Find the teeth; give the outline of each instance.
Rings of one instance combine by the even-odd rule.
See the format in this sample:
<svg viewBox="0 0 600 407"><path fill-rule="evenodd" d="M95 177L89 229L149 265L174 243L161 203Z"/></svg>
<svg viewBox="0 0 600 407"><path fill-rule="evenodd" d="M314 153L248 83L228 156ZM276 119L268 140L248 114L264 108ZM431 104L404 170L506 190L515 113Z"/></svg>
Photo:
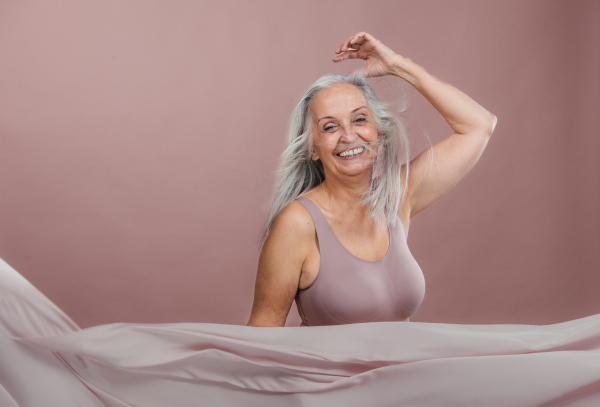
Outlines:
<svg viewBox="0 0 600 407"><path fill-rule="evenodd" d="M363 151L364 149L364 147L360 147L355 149L346 151L339 154L338 155L342 157L351 156L355 155Z"/></svg>

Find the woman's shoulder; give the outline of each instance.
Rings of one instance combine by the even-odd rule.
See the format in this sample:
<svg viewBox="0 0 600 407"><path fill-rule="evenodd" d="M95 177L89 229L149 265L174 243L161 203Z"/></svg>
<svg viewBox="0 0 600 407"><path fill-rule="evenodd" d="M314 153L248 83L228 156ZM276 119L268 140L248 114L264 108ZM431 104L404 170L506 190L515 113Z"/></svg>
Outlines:
<svg viewBox="0 0 600 407"><path fill-rule="evenodd" d="M296 200L294 200L287 204L279 213L275 221L274 228L276 225L290 231L292 231L296 233L309 234L314 231L314 223L310 213L303 204Z"/></svg>
<svg viewBox="0 0 600 407"><path fill-rule="evenodd" d="M311 216L307 209L298 201L292 201L283 208L278 214L263 246L263 251L270 253L296 253L303 262L310 249L310 244L314 238L315 232L315 227Z"/></svg>
<svg viewBox="0 0 600 407"><path fill-rule="evenodd" d="M306 239L309 241L314 238L316 231L315 225L311 214L307 208L300 202L296 199L305 198L309 199L313 202L319 202L319 193L321 185L320 185L304 193L299 197L287 204L279 213L275 220L273 228L281 228L285 231L299 234L301 239Z"/></svg>

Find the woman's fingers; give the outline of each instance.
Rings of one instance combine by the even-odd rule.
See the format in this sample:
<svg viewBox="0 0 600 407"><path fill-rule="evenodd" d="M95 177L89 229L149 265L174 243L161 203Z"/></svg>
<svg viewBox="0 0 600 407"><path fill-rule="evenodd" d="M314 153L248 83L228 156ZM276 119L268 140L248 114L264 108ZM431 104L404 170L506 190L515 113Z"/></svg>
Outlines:
<svg viewBox="0 0 600 407"><path fill-rule="evenodd" d="M374 37L367 33L362 31L355 34L350 37L345 41L336 49L335 54L339 55L347 51L351 51L360 49L360 46L369 41L377 41Z"/></svg>
<svg viewBox="0 0 600 407"><path fill-rule="evenodd" d="M346 51L341 53L337 55L333 58L333 62L340 62L349 59L355 59L359 58L357 50L353 50L351 51Z"/></svg>
<svg viewBox="0 0 600 407"><path fill-rule="evenodd" d="M350 48L350 44L354 36L352 36L342 43L342 44L336 51L336 52L334 53L339 54L345 51L349 48Z"/></svg>
<svg viewBox="0 0 600 407"><path fill-rule="evenodd" d="M352 40L351 41L352 44L357 44L361 45L368 41L377 41L374 37L367 33L363 31L354 35Z"/></svg>
<svg viewBox="0 0 600 407"><path fill-rule="evenodd" d="M341 44L338 48L339 49L336 49L335 53L338 54L342 53L343 51L344 46L352 39L350 38L349 38Z"/></svg>
<svg viewBox="0 0 600 407"><path fill-rule="evenodd" d="M358 47L354 48L349 48L345 51L341 52L335 55L337 56L346 54L346 53L359 51Z"/></svg>
<svg viewBox="0 0 600 407"><path fill-rule="evenodd" d="M354 35L352 40L351 41L352 44L362 45L366 40L364 35L367 34L362 32Z"/></svg>
<svg viewBox="0 0 600 407"><path fill-rule="evenodd" d="M367 77L375 77L388 75L392 66L397 58L396 54L371 35L363 31L361 31L348 38L337 50L332 62L339 62L350 59L361 59L366 60L366 67L360 71Z"/></svg>
<svg viewBox="0 0 600 407"><path fill-rule="evenodd" d="M360 58L360 55L359 57L358 52L353 52L348 54L346 55L348 55L348 59L356 59Z"/></svg>

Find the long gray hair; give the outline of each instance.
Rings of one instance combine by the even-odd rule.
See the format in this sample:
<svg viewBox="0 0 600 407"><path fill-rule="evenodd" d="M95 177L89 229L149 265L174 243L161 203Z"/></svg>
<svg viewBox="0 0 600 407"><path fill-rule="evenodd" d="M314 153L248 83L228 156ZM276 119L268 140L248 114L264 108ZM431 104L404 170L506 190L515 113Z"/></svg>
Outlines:
<svg viewBox="0 0 600 407"><path fill-rule="evenodd" d="M395 225L398 210L405 197L409 176L409 140L404 124L390 112L385 103L380 100L363 75L359 72L345 76L340 74L327 74L315 81L306 91L292 113L287 138L287 146L282 154L277 172L278 176L268 218L261 233L259 243L262 247L280 211L291 202L323 182L326 176L321 160L313 160L309 154L313 150L312 121L308 110L310 102L319 92L336 84L353 84L361 90L374 117L378 135L379 151L374 151L376 158L373 163L371 186L362 194L362 203L367 206L371 217L388 225ZM407 163L405 184L403 189L401 177L402 159Z"/></svg>

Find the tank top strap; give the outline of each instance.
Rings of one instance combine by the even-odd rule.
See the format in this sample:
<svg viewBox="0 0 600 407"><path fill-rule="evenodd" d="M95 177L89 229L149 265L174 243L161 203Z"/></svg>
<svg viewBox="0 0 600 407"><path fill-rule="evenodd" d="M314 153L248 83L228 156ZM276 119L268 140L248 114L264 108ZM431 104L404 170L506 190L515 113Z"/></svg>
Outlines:
<svg viewBox="0 0 600 407"><path fill-rule="evenodd" d="M394 225L392 227L390 224L390 231L393 236L394 241L397 242L402 242L406 243L406 238L405 234L403 221L400 215L399 211L396 211L396 220Z"/></svg>
<svg viewBox="0 0 600 407"><path fill-rule="evenodd" d="M321 256L328 255L333 251L337 251L335 244L337 237L328 223L319 207L312 201L309 198L296 198L310 213L314 223L317 234Z"/></svg>

